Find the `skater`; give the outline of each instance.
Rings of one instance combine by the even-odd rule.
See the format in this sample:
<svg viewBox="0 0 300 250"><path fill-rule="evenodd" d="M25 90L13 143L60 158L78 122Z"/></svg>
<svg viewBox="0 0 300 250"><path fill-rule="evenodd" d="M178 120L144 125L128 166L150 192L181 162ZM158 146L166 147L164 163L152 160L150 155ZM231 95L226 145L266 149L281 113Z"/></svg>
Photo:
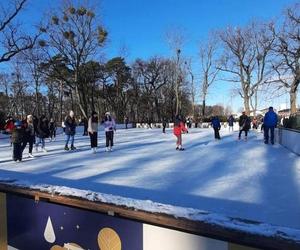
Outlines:
<svg viewBox="0 0 300 250"><path fill-rule="evenodd" d="M38 152L38 148L39 144L41 144L41 148L43 152L47 152L46 148L45 147L45 138L48 138L49 136L49 123L45 115L43 115L39 118L37 128L37 135L38 139L36 145L35 144L36 150L36 152Z"/></svg>
<svg viewBox="0 0 300 250"><path fill-rule="evenodd" d="M71 110L69 114L69 116L67 116L64 123L65 125L65 146L64 150L68 151L69 149L74 150L77 148L74 145L74 138L76 131L76 125L77 127L76 121L74 116L74 112ZM68 147L68 144L70 140L71 138L71 148Z"/></svg>
<svg viewBox="0 0 300 250"><path fill-rule="evenodd" d="M273 107L269 107L269 111L265 114L264 119L264 143L267 144L268 144L269 140L269 129L271 133L271 143L273 146L274 142L274 130L277 125L278 119L277 114L274 112Z"/></svg>
<svg viewBox="0 0 300 250"><path fill-rule="evenodd" d="M166 118L164 118L162 123L163 129L163 131L161 132L166 133L165 129L166 131L167 122Z"/></svg>
<svg viewBox="0 0 300 250"><path fill-rule="evenodd" d="M24 133L24 129L22 126L22 122L20 121L16 121L14 124L15 127L14 128L12 132L12 136L13 152L13 160L16 162L21 162L22 160L22 145Z"/></svg>
<svg viewBox="0 0 300 250"><path fill-rule="evenodd" d="M98 117L96 112L94 111L93 111L90 118L89 117L88 124L88 131L90 138L91 144L91 148L93 153L96 153L97 148L98 130Z"/></svg>
<svg viewBox="0 0 300 250"><path fill-rule="evenodd" d="M88 120L84 117L82 120L82 121L84 128L83 136L87 136L88 134Z"/></svg>
<svg viewBox="0 0 300 250"><path fill-rule="evenodd" d="M247 116L245 112L242 112L242 114L239 119L239 123L240 129L238 138L239 140L241 139L241 135L244 130L245 133L245 140L247 140L248 131L249 131L251 124L250 118Z"/></svg>
<svg viewBox="0 0 300 250"><path fill-rule="evenodd" d="M187 130L184 124L180 115L176 115L174 125L173 132L177 139L176 144L176 150L184 151L183 150L185 149L182 146L182 131L183 133L187 132Z"/></svg>
<svg viewBox="0 0 300 250"><path fill-rule="evenodd" d="M35 130L33 122L33 117L32 115L28 115L26 120L23 122L24 132L24 136L22 146L22 152L23 152L27 145L28 142L29 146L29 150L28 155L30 158L34 158L33 153L32 155L33 146L35 142Z"/></svg>
<svg viewBox="0 0 300 250"><path fill-rule="evenodd" d="M127 116L125 116L124 121L125 125L125 129L128 129L128 126L129 120Z"/></svg>
<svg viewBox="0 0 300 250"><path fill-rule="evenodd" d="M53 118L51 118L49 124L50 140L51 141L55 141L56 135L56 130L57 128L56 123Z"/></svg>
<svg viewBox="0 0 300 250"><path fill-rule="evenodd" d="M212 119L211 124L214 130L214 135L216 140L220 140L221 139L220 136L219 131L221 128L220 120L219 120L218 116L214 116Z"/></svg>
<svg viewBox="0 0 300 250"><path fill-rule="evenodd" d="M116 126L115 121L112 117L109 111L105 113L104 124L106 139L106 151L112 151L113 143L114 130L115 132L116 130Z"/></svg>
<svg viewBox="0 0 300 250"><path fill-rule="evenodd" d="M233 133L234 119L233 115L230 115L227 121L228 123L229 128L229 132L232 131Z"/></svg>
<svg viewBox="0 0 300 250"><path fill-rule="evenodd" d="M257 130L258 128L258 121L256 117L254 117L252 121L252 129L253 129Z"/></svg>
<svg viewBox="0 0 300 250"><path fill-rule="evenodd" d="M14 121L13 117L9 116L4 127L6 133L9 134L10 142L10 146L12 146L12 132L15 126L14 125L15 121Z"/></svg>

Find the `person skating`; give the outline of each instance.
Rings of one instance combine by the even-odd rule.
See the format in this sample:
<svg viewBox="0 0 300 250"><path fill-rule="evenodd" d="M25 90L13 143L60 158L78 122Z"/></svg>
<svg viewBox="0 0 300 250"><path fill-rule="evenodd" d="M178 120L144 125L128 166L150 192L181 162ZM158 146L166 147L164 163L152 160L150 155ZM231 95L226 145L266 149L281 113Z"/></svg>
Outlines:
<svg viewBox="0 0 300 250"><path fill-rule="evenodd" d="M240 129L238 138L239 140L241 139L241 135L244 130L245 133L245 140L247 140L248 131L249 131L251 124L250 118L247 116L245 112L242 112L242 114L239 119L239 123Z"/></svg>
<svg viewBox="0 0 300 250"><path fill-rule="evenodd" d="M184 124L180 115L176 115L174 123L173 134L175 135L177 139L176 144L176 150L180 150L180 151L184 150L183 146L182 145L182 133L188 132Z"/></svg>
<svg viewBox="0 0 300 250"><path fill-rule="evenodd" d="M252 121L252 128L256 130L258 129L258 121L256 117L254 117Z"/></svg>
<svg viewBox="0 0 300 250"><path fill-rule="evenodd" d="M22 146L24 134L24 129L22 126L22 122L20 121L16 121L14 124L15 127L13 128L12 135L13 153L13 159L15 162L19 162L22 161Z"/></svg>
<svg viewBox="0 0 300 250"><path fill-rule="evenodd" d="M57 128L56 123L53 118L51 118L49 124L50 140L51 141L55 140L56 136L56 130Z"/></svg>
<svg viewBox="0 0 300 250"><path fill-rule="evenodd" d="M167 122L166 118L164 118L162 124L163 128L162 132L165 133L166 133L165 129L166 131Z"/></svg>
<svg viewBox="0 0 300 250"><path fill-rule="evenodd" d="M28 152L29 157L34 158L33 153L32 155L33 146L35 142L35 130L33 122L33 117L32 115L28 115L26 120L23 123L24 131L24 135L22 147L22 151L23 153L27 145L28 142L29 146L29 154Z"/></svg>
<svg viewBox="0 0 300 250"><path fill-rule="evenodd" d="M214 130L214 133L215 139L219 140L221 139L220 136L219 131L221 128L220 120L219 120L218 116L214 116L212 119L211 124Z"/></svg>
<svg viewBox="0 0 300 250"><path fill-rule="evenodd" d="M233 131L234 121L235 121L233 115L230 115L227 121L228 122L229 130L229 131Z"/></svg>
<svg viewBox="0 0 300 250"><path fill-rule="evenodd" d="M12 116L9 116L4 127L5 131L9 136L10 140L10 146L12 146L12 132L15 126L14 125L15 122Z"/></svg>
<svg viewBox="0 0 300 250"><path fill-rule="evenodd" d="M116 131L116 126L115 121L112 117L110 113L111 112L106 112L105 115L104 121L103 125L104 124L106 139L106 151L112 151L113 143L114 131Z"/></svg>
<svg viewBox="0 0 300 250"><path fill-rule="evenodd" d="M264 143L267 144L268 144L269 140L269 129L271 133L271 143L273 146L274 142L274 130L277 125L278 119L277 114L274 112L273 107L269 107L269 111L265 114L264 119Z"/></svg>
<svg viewBox="0 0 300 250"><path fill-rule="evenodd" d="M84 117L82 120L82 121L84 128L83 136L87 136L88 134L88 120Z"/></svg>
<svg viewBox="0 0 300 250"><path fill-rule="evenodd" d="M125 116L124 121L125 125L125 129L128 129L128 126L129 120L127 116Z"/></svg>
<svg viewBox="0 0 300 250"><path fill-rule="evenodd" d="M93 111L90 118L89 117L88 124L88 131L90 138L91 144L91 148L93 153L96 153L97 146L98 134L98 117L96 112L94 111Z"/></svg>
<svg viewBox="0 0 300 250"><path fill-rule="evenodd" d="M47 152L46 148L45 147L45 139L49 137L49 123L45 115L41 115L41 116L38 121L37 128L37 135L38 139L36 145L35 144L36 150L37 151L38 151L38 147L40 143L41 144L41 148L43 152Z"/></svg>
<svg viewBox="0 0 300 250"><path fill-rule="evenodd" d="M65 125L65 148L64 148L67 152L70 148L68 146L70 139L71 141L71 150L75 150L76 148L74 145L74 139L76 131L76 125L77 127L76 121L74 116L74 112L71 110L69 114L69 116L67 116L64 123Z"/></svg>

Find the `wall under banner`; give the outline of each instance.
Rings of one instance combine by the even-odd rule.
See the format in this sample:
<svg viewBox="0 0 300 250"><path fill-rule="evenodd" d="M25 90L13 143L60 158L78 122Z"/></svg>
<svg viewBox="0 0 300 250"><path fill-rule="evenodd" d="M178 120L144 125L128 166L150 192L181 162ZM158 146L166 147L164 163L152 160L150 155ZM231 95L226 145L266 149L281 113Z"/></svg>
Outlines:
<svg viewBox="0 0 300 250"><path fill-rule="evenodd" d="M0 250L83 250L147 250L234 250L251 249L226 242L168 229L108 215L82 209L41 201L37 202L33 199L11 194L0 193Z"/></svg>

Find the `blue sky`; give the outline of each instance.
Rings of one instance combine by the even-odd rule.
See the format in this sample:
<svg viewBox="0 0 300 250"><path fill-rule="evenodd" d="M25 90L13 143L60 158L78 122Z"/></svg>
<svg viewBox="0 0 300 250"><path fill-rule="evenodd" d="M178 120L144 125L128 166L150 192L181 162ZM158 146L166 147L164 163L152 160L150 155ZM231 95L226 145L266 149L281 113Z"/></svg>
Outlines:
<svg viewBox="0 0 300 250"><path fill-rule="evenodd" d="M290 4L295 3L295 0L210 0L208 1L200 0L115 0L90 0L94 5L98 7L103 22L109 33L109 41L105 50L107 59L119 55L122 47L127 47L127 58L128 62L132 62L136 58L142 58L146 59L156 55L171 56L171 51L168 47L165 38L166 31L176 27L182 29L187 37L187 41L181 53L188 57L192 57L195 63L193 69L196 75L200 69L197 65L198 48L200 41L205 41L210 30L221 29L228 26L242 26L255 19L264 20L269 20L273 18L279 19L283 9ZM29 0L25 11L22 15L23 22L29 25L36 22L42 18L46 12L60 5L63 0ZM211 89L208 102L211 104L222 103L229 104L230 99L228 92L231 87L228 83L220 83ZM241 101L239 97L234 97L233 102L235 109L241 106ZM285 99L277 102L285 102Z"/></svg>

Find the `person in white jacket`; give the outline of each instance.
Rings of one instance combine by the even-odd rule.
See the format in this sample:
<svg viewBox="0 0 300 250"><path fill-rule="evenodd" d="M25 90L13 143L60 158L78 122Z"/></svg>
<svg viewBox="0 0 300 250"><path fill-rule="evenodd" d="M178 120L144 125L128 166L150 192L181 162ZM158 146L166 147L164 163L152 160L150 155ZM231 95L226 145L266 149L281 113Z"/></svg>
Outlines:
<svg viewBox="0 0 300 250"><path fill-rule="evenodd" d="M116 131L116 126L115 121L112 117L110 113L111 112L106 112L105 115L104 122L103 122L105 130L106 140L106 151L112 151L113 143L114 131Z"/></svg>
<svg viewBox="0 0 300 250"><path fill-rule="evenodd" d="M91 148L93 153L96 153L98 141L98 117L96 112L94 111L93 111L90 118L89 117L88 124L88 133L90 137L91 144Z"/></svg>

